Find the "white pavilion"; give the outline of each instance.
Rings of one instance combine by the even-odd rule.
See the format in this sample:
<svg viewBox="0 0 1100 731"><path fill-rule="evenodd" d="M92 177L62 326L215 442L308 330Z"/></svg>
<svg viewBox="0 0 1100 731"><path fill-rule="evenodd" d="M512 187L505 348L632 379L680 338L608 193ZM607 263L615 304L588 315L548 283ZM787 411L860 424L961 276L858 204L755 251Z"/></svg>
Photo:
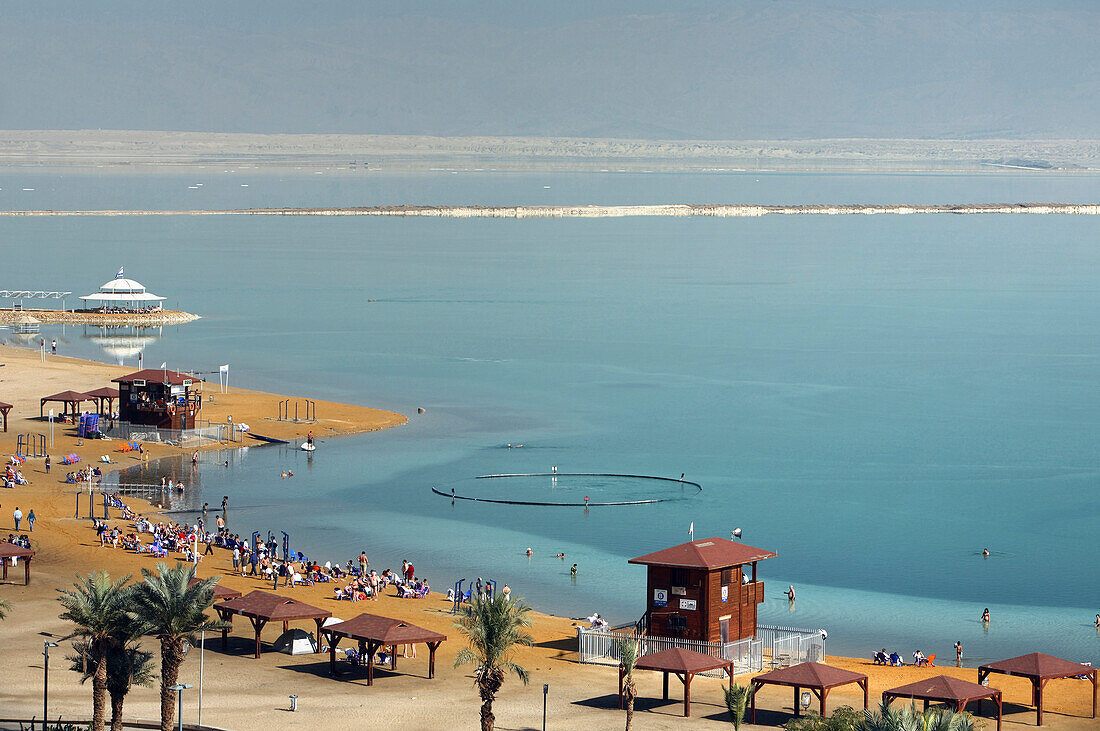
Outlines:
<svg viewBox="0 0 1100 731"><path fill-rule="evenodd" d="M84 303L84 308L109 310L113 309L142 310L156 310L161 309L161 304L166 298L148 292L145 286L138 282L124 277L124 269L120 268L115 278L101 285L98 292L80 298Z"/></svg>

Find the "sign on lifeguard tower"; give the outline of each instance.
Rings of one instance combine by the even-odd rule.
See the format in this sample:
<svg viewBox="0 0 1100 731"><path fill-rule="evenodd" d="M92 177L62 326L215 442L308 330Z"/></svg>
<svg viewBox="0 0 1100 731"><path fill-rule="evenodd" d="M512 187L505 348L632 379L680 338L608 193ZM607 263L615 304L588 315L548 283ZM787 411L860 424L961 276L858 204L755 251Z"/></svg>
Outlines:
<svg viewBox="0 0 1100 731"><path fill-rule="evenodd" d="M667 607L668 593L666 589L654 589L654 594L653 605L657 607Z"/></svg>

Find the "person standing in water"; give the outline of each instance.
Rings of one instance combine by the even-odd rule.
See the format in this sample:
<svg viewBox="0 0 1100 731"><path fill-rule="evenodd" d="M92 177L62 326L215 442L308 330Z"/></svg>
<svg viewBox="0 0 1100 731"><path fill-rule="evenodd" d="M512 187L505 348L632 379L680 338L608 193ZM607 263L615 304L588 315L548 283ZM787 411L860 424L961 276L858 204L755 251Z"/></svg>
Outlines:
<svg viewBox="0 0 1100 731"><path fill-rule="evenodd" d="M956 663L958 667L961 667L962 657L962 644L960 639L954 645L956 652Z"/></svg>
<svg viewBox="0 0 1100 731"><path fill-rule="evenodd" d="M788 590L784 593L787 595L789 602L794 602L796 597L795 592L793 585L789 585Z"/></svg>
<svg viewBox="0 0 1100 731"><path fill-rule="evenodd" d="M985 608L981 617L980 621L984 624L988 625L990 621L990 612L988 608Z"/></svg>

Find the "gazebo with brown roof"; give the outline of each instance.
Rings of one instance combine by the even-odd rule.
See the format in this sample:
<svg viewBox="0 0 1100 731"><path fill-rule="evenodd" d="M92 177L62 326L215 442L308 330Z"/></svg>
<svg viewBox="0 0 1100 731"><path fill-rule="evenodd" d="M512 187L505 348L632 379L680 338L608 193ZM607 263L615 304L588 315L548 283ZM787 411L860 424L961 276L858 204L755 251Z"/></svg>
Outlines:
<svg viewBox="0 0 1100 731"><path fill-rule="evenodd" d="M675 674L684 686L684 717L690 716L690 684L693 677L700 673L720 669L724 670L732 677L732 661L678 647L639 657L635 665L635 669L659 671L663 673L663 700L669 700L669 673ZM620 664L619 673L619 707L623 708L623 687L625 675L625 669Z"/></svg>
<svg viewBox="0 0 1100 731"><path fill-rule="evenodd" d="M1096 718L1097 702L1097 672L1095 668L1041 653L1033 653L984 665L978 667L978 678L979 684L992 673L997 673L1028 678L1033 685L1032 704L1036 707L1037 717L1037 725L1041 726L1043 713L1042 700L1043 689L1049 680L1081 676L1089 678L1093 686L1093 707L1092 718Z"/></svg>
<svg viewBox="0 0 1100 731"><path fill-rule="evenodd" d="M255 657L259 659L261 652L261 633L264 626L270 621L281 621L285 632L290 621L313 619L317 626L318 652L320 647L320 637L323 620L332 616L330 611L312 606L298 600L261 591L253 591L246 595L212 605L223 621L231 624L233 615L237 614L249 618L255 630ZM227 646L228 626L223 632L223 650Z"/></svg>
<svg viewBox="0 0 1100 731"><path fill-rule="evenodd" d="M22 558L24 563L25 575L24 585L29 585L30 577L30 564L31 558L36 554L33 550L8 542L0 543L0 561L3 565L3 579L7 581L8 575L9 558Z"/></svg>
<svg viewBox="0 0 1100 731"><path fill-rule="evenodd" d="M440 644L447 639L446 635L395 619L367 613L363 613L349 620L323 626L320 631L329 636L330 674L339 675L336 663L336 650L341 638L347 638L358 641L360 655L367 658L367 686L373 685L374 667L374 655L380 648L389 646L391 650L391 670L396 670L396 645L425 643L429 649L429 664L428 679L434 678L435 653Z"/></svg>
<svg viewBox="0 0 1100 731"><path fill-rule="evenodd" d="M97 410L100 415L104 414L103 406L106 401L109 413L113 412L113 402L119 398L119 390L108 387L103 387L90 391L86 392L86 396L97 401Z"/></svg>
<svg viewBox="0 0 1100 731"><path fill-rule="evenodd" d="M219 602L231 600L243 596L241 591L225 586L219 583L214 585L214 593L213 598L215 602ZM203 580L197 577L189 581L189 588Z"/></svg>
<svg viewBox="0 0 1100 731"><path fill-rule="evenodd" d="M1002 691L947 675L939 675L885 691L882 695L884 703L888 704L896 698L923 699L925 711L931 702L941 702L949 704L958 712L963 712L967 704L973 701L990 697L997 705L997 730L1001 731L1002 717Z"/></svg>
<svg viewBox="0 0 1100 731"><path fill-rule="evenodd" d="M864 691L864 709L868 709L868 675L813 662L808 662L780 669L752 678L750 723L755 723L756 707L756 694L764 684L769 684L794 687L794 716L800 716L800 690L804 688L813 692L820 699L820 714L824 717L826 713L826 700L829 692L832 688L856 682Z"/></svg>
<svg viewBox="0 0 1100 731"><path fill-rule="evenodd" d="M8 415L9 411L13 408L13 405L4 402L0 402L0 415L2 415L3 427L3 431L6 432L8 431Z"/></svg>
<svg viewBox="0 0 1100 731"><path fill-rule="evenodd" d="M95 401L96 399L84 393L71 390L67 390L62 392L41 398L40 403L40 417L44 417L44 407L47 402L61 402L64 406L63 414L68 414L70 409L75 417L79 412L78 405L85 401Z"/></svg>

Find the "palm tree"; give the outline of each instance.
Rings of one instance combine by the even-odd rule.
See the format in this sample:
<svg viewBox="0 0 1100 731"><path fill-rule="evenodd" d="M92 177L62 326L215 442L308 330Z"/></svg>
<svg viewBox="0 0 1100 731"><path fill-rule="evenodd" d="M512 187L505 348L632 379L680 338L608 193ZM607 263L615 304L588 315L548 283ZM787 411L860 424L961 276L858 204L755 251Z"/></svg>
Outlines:
<svg viewBox="0 0 1100 731"><path fill-rule="evenodd" d="M110 697L112 714L111 725L112 731L121 731L125 697L134 684L146 687L150 687L155 676L152 665L152 653L141 650L136 637L118 637L119 642L111 645L107 659L107 691ZM81 684L93 675L87 660L90 653L89 643L85 640L78 640L72 644L76 654L68 656L72 670L82 673Z"/></svg>
<svg viewBox="0 0 1100 731"><path fill-rule="evenodd" d="M956 712L946 708L928 709L919 713L914 704L896 709L883 702L877 712L864 711L864 720L861 726L861 731L974 731L973 717L967 712Z"/></svg>
<svg viewBox="0 0 1100 731"><path fill-rule="evenodd" d="M626 731L631 731L634 711L634 702L637 694L637 690L632 674L639 656L639 644L636 639L623 637L614 639L617 648L624 678L623 689L623 698L626 709Z"/></svg>
<svg viewBox="0 0 1100 731"><path fill-rule="evenodd" d="M473 680L482 700L481 713L481 731L493 731L495 721L492 706L496 694L503 685L506 669L514 673L527 685L529 678L528 671L509 660L516 646L531 646L534 638L523 629L532 625L527 616L532 608L520 599L512 600L506 596L494 592L492 598L475 597L466 614L455 625L466 637L468 647L457 653L454 668L472 662L479 664Z"/></svg>
<svg viewBox="0 0 1100 731"><path fill-rule="evenodd" d="M729 688L723 688L727 707L736 731L739 731L740 726L743 721L746 708L750 695L749 687L731 682Z"/></svg>
<svg viewBox="0 0 1100 731"><path fill-rule="evenodd" d="M3 599L0 599L0 620L5 619L8 611L10 611L11 606L9 602Z"/></svg>
<svg viewBox="0 0 1100 731"><path fill-rule="evenodd" d="M118 628L126 621L125 606L128 591L123 588L130 578L130 574L117 581L112 581L107 572L99 571L84 577L77 577L73 590L59 589L59 601L66 611L59 616L78 625L74 634L86 640L92 664L93 710L92 731L102 731L105 727L105 711L107 696L108 655L117 641Z"/></svg>
<svg viewBox="0 0 1100 731"><path fill-rule="evenodd" d="M197 635L200 631L221 629L224 623L209 619L204 612L213 605L214 587L220 577L203 579L190 586L195 573L195 565L178 563L170 569L165 563L158 563L154 570L142 569L143 581L132 587L128 614L138 625L143 633L155 635L160 642L161 654L161 731L172 731L176 699L175 692L169 689L177 684L180 665L184 658L184 643L198 644Z"/></svg>

